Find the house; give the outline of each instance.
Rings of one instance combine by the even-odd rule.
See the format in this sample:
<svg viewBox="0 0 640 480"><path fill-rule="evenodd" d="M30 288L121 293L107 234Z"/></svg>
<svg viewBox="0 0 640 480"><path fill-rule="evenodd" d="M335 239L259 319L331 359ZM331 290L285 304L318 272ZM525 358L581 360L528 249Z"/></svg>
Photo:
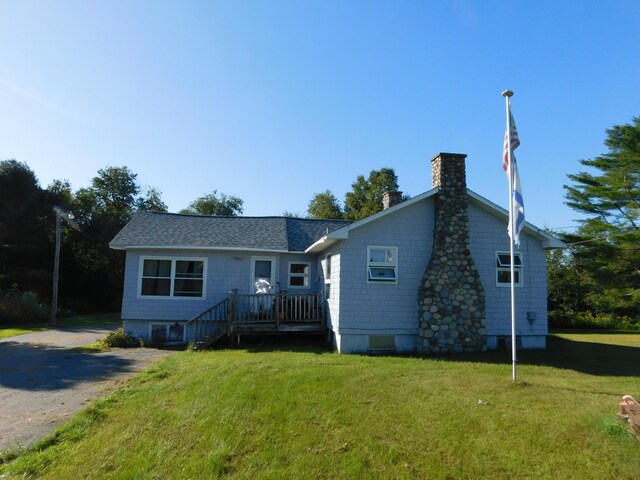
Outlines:
<svg viewBox="0 0 640 480"><path fill-rule="evenodd" d="M113 248L127 251L122 311L125 330L139 337L185 342L228 335L239 339L242 335L301 331L326 333L340 352L392 351L447 352L474 351L503 346L511 335L510 268L509 239L506 233L507 211L466 188L465 155L441 153L432 158L432 189L403 202L399 191L385 194L385 210L356 222L278 217L214 217L138 212L109 245ZM561 241L527 222L521 235L521 248L514 253L517 331L521 348L545 348L547 329L546 249L564 247Z"/></svg>

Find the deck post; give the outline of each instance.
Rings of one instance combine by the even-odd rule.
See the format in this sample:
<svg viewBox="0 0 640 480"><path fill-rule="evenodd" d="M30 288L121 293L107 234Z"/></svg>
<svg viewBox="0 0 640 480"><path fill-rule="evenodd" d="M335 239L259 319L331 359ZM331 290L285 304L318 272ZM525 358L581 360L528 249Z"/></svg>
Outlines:
<svg viewBox="0 0 640 480"><path fill-rule="evenodd" d="M275 293L275 312L276 330L280 329L279 328L280 320L280 315L281 299L282 297L280 292Z"/></svg>
<svg viewBox="0 0 640 480"><path fill-rule="evenodd" d="M227 334L231 339L232 327L235 316L236 296L237 290L236 289L228 291L227 314Z"/></svg>

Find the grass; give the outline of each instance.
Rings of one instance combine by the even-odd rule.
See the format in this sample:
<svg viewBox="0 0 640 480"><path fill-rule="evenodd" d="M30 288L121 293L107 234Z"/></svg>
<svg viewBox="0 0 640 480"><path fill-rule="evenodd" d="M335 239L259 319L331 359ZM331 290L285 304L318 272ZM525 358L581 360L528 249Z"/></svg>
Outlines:
<svg viewBox="0 0 640 480"><path fill-rule="evenodd" d="M30 450L4 454L0 476L51 478L137 478L330 479L353 478L506 479L511 478L640 479L640 442L614 417L623 394L639 395L640 353L635 335L610 336L606 344L587 334L563 334L550 337L548 350L520 352L519 384L511 384L510 352L432 358L337 355L309 345L252 347L242 350L177 353L139 375L112 396L98 401Z"/></svg>
<svg viewBox="0 0 640 480"><path fill-rule="evenodd" d="M94 314L78 315L66 318L58 319L56 327L92 326L111 324L121 324L120 313L101 313L99 314ZM0 339L45 330L50 328L46 322L34 322L25 324L9 325L0 324Z"/></svg>
<svg viewBox="0 0 640 480"><path fill-rule="evenodd" d="M0 339L31 333L44 330L48 328L46 324L40 323L28 323L30 324L10 325L0 325Z"/></svg>
<svg viewBox="0 0 640 480"><path fill-rule="evenodd" d="M96 326L110 324L122 324L119 311L115 313L107 313L89 314L77 315L70 317L60 319L56 322L58 327L90 326Z"/></svg>

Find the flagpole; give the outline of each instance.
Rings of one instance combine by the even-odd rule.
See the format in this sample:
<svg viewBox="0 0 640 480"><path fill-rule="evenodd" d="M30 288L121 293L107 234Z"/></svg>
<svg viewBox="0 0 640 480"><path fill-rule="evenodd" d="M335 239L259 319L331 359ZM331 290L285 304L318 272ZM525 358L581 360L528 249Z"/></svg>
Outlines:
<svg viewBox="0 0 640 480"><path fill-rule="evenodd" d="M515 231L516 227L514 219L514 207L513 203L514 191L514 163L512 158L511 131L512 131L510 109L510 98L514 93L509 90L505 90L502 94L505 98L506 107L507 135L506 141L508 158L509 199L510 251L510 279L511 301L512 359L512 379L515 384L517 380L517 362L516 339L515 293L515 286L514 249Z"/></svg>

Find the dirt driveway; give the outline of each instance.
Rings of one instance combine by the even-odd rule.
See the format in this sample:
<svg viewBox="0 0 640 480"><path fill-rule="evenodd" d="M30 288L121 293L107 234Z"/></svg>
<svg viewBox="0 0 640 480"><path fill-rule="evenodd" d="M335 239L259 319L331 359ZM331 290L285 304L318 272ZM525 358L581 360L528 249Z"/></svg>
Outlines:
<svg viewBox="0 0 640 480"><path fill-rule="evenodd" d="M100 353L81 353L70 349L95 342L116 326L100 327L79 327L55 329L8 338L0 340L0 451L29 444L40 439L96 398L103 395L135 373L170 354L171 352L146 348L118 349Z"/></svg>

